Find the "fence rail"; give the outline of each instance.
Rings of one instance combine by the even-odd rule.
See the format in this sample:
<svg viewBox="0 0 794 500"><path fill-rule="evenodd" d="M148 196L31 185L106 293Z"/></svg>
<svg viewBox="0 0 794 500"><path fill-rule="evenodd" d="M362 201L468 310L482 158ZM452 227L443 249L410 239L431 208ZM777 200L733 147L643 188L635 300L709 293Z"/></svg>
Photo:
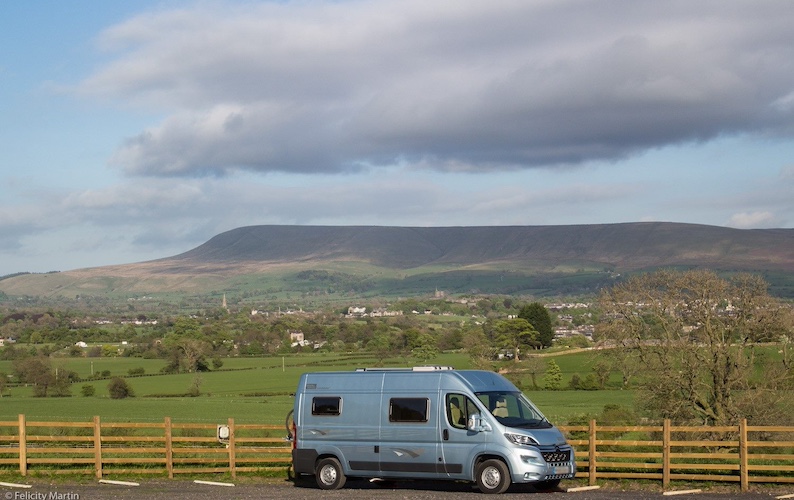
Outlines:
<svg viewBox="0 0 794 500"><path fill-rule="evenodd" d="M87 422L33 422L20 415L17 421L0 421L0 473L41 474L90 474L98 478L110 475L137 474L163 474L171 478L179 474L205 474L228 473L233 477L242 472L286 471L291 463L291 446L284 440L285 428L279 425L255 424L235 425L234 418L224 422L229 432L228 440L218 441L216 424L175 423L168 417L157 423L134 423L102 422L98 416ZM577 453L577 476L595 484L597 480L622 478L660 480L666 488L672 480L735 482L745 492L753 482L794 483L794 426L749 426L745 419L739 425L718 427L672 426L669 420L660 425L624 426L599 425L593 419L588 425L560 427Z"/></svg>

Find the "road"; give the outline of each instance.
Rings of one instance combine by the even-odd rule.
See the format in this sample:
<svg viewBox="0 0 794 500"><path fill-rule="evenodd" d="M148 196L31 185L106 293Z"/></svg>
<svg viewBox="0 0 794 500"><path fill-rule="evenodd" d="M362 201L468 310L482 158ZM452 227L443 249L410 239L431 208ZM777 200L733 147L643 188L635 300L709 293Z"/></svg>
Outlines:
<svg viewBox="0 0 794 500"><path fill-rule="evenodd" d="M51 482L41 479L24 480L31 488L11 487L0 482L0 500L159 500L187 498L193 500L266 499L293 500L303 499L388 500L472 499L483 498L482 494L470 485L465 483L418 481L378 485L365 481L350 481L343 489L323 492L310 483L298 486L284 480L245 478L231 486L227 483L203 484L188 480L140 479L137 486L93 482L73 483L61 481ZM556 500L609 500L613 499L640 500L679 498L703 500L722 500L735 499L748 500L763 499L768 500L794 492L792 487L757 488L754 492L741 494L733 487L724 487L719 491L706 491L677 496L664 496L658 486L642 490L621 491L609 486L597 490L538 492L527 486L514 486L506 493L498 497L505 500L530 498ZM577 485L567 485L572 489Z"/></svg>

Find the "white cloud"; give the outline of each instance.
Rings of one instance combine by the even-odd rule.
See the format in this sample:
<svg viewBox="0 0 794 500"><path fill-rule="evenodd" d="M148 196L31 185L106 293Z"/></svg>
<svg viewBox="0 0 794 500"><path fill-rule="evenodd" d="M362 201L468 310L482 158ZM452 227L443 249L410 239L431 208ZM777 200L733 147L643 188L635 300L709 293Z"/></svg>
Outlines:
<svg viewBox="0 0 794 500"><path fill-rule="evenodd" d="M113 98L170 114L166 119L124 142L113 162L131 174L172 176L222 174L236 170L334 173L398 163L451 171L498 170L624 158L646 149L729 134L791 130L794 111L787 106L791 93L789 63L794 57L794 11L774 2L604 2L500 0L466 0L427 2L420 0L241 4L206 4L140 15L105 31L100 39L112 59L80 83L80 93Z"/></svg>
<svg viewBox="0 0 794 500"><path fill-rule="evenodd" d="M757 211L755 212L747 212L737 213L732 216L729 221L728 226L741 229L764 228L777 227L780 222L778 218L773 213L764 211Z"/></svg>

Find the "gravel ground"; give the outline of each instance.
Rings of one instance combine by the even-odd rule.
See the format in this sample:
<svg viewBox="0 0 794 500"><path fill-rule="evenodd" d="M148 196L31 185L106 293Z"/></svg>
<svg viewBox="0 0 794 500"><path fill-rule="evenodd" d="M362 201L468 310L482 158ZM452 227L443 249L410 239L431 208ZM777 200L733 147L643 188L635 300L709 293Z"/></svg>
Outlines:
<svg viewBox="0 0 794 500"><path fill-rule="evenodd" d="M477 489L467 483L420 481L410 481L382 484L350 480L343 489L331 491L318 490L310 480L297 486L290 481L275 479L258 479L246 478L236 482L207 481L214 484L201 483L190 480L137 480L138 486L95 482L71 483L62 481L50 482L46 480L25 478L18 484L28 484L30 488L7 486L4 481L0 487L0 500L100 500L104 499L135 500L157 500L186 498L200 500L255 499L341 499L352 500L437 499L484 498ZM770 499L794 493L794 487L756 487L753 492L742 494L733 487L722 487L718 489L673 496L665 496L659 487L646 487L649 489L619 490L609 485L596 490L580 491L565 491L579 485L563 483L561 490L549 492L537 492L529 486L514 486L506 493L498 497L506 500L518 498L538 498L583 500L690 498L701 500L734 499Z"/></svg>

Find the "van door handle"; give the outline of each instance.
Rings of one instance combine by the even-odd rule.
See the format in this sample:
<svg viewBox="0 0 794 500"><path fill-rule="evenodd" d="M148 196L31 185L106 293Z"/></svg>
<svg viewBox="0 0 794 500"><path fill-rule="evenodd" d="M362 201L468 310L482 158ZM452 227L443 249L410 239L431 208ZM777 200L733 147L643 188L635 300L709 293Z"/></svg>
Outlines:
<svg viewBox="0 0 794 500"><path fill-rule="evenodd" d="M447 441L448 439L449 441L449 433L448 429L444 429L443 432L443 440Z"/></svg>

